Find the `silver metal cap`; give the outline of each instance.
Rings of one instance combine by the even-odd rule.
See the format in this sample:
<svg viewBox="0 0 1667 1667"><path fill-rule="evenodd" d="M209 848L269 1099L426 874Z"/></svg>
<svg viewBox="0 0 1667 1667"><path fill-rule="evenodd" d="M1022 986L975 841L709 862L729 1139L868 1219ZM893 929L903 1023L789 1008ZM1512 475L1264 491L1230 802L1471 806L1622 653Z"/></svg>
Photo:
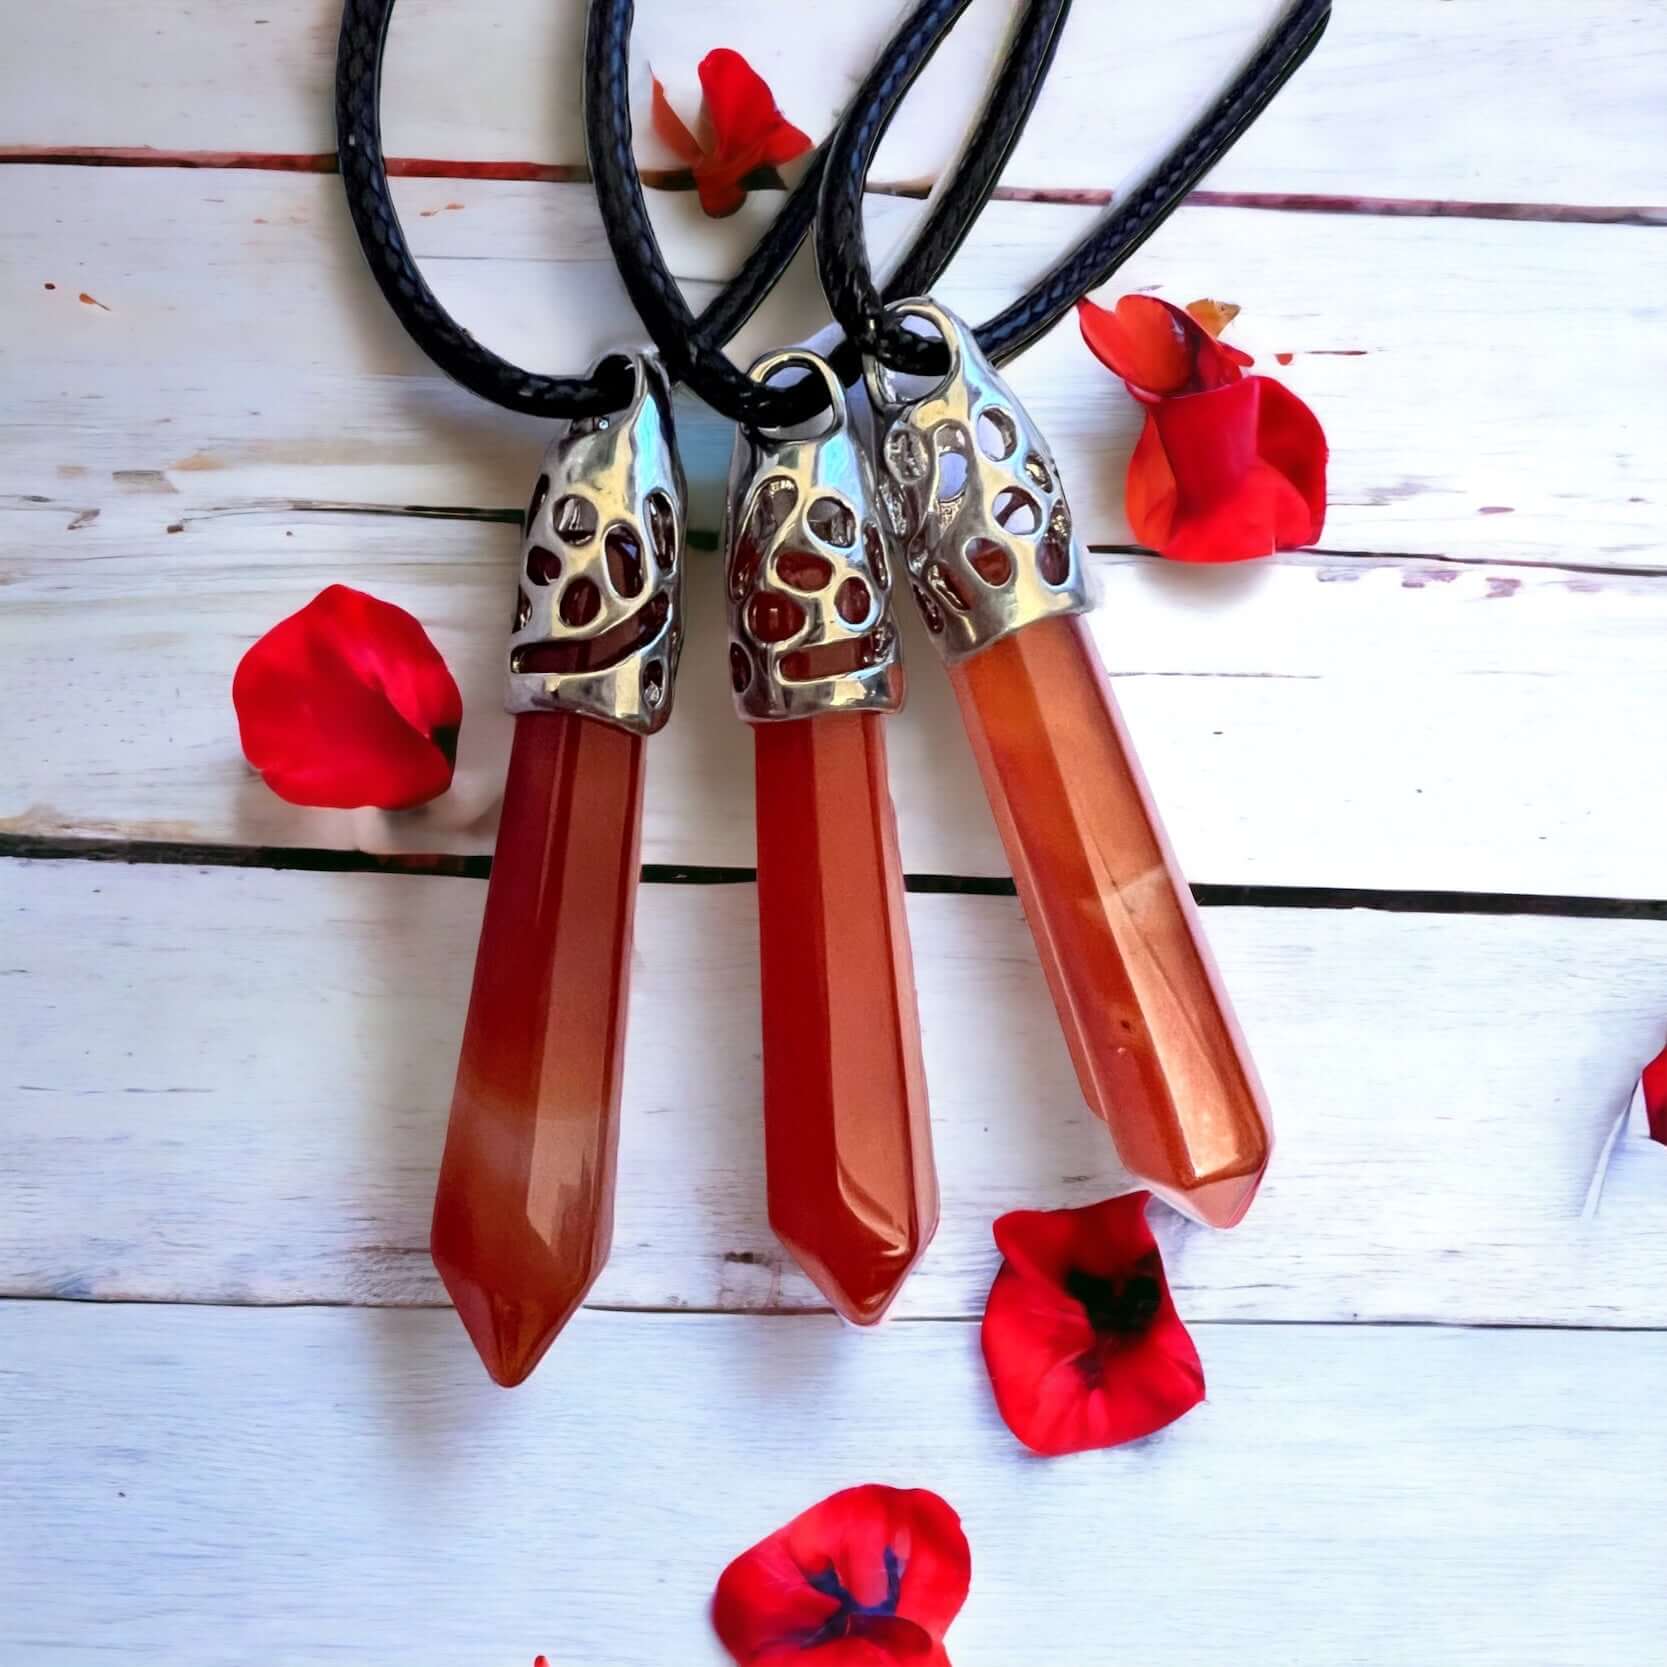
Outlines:
<svg viewBox="0 0 1667 1667"><path fill-rule="evenodd" d="M824 378L831 408L818 433L808 437L782 437L738 428L730 470L725 539L732 681L738 712L750 720L791 719L832 712L896 711L904 700L905 680L890 597L890 576L896 565L893 535L878 510L870 459L851 427L843 389L826 360L797 347L764 356L750 370L762 382L789 368L803 368Z"/></svg>
<svg viewBox="0 0 1667 1667"><path fill-rule="evenodd" d="M617 414L576 420L548 447L526 518L509 659L507 706L512 713L559 710L595 717L646 735L662 727L670 715L683 631L683 569L686 552L687 492L675 444L669 381L656 356L634 353L635 387L631 403Z"/></svg>
<svg viewBox="0 0 1667 1667"><path fill-rule="evenodd" d="M929 630L948 661L957 661L1040 619L1086 612L1092 605L1083 558L1051 450L1017 398L984 356L969 326L930 299L897 302L894 311L927 320L941 334L952 360L944 381L924 395L904 398L886 369L870 360L865 375L876 412L880 502L901 540L915 598Z"/></svg>

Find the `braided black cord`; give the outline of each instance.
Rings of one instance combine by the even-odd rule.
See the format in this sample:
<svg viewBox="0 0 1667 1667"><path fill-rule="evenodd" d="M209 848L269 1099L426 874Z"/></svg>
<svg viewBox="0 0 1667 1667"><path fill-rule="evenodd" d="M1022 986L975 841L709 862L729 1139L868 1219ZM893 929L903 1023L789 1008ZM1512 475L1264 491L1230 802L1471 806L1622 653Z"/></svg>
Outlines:
<svg viewBox="0 0 1667 1667"><path fill-rule="evenodd" d="M1004 363L1048 331L1083 295L1106 281L1157 229L1244 132L1316 46L1330 20L1331 0L1293 0L1257 51L1223 93L1132 193L1115 206L1083 241L1016 302L977 329L979 344L994 363ZM895 370L918 375L941 375L947 366L944 343L915 335L887 308L874 283L863 236L862 195L879 137L860 125L856 107L830 145L817 224L818 269L834 315L851 340ZM896 284L888 286L888 299L903 298Z"/></svg>
<svg viewBox="0 0 1667 1667"><path fill-rule="evenodd" d="M729 419L757 427L787 426L813 416L826 397L821 381L812 378L784 390L762 386L720 352L719 340L696 322L658 246L633 153L629 90L629 46L636 0L591 0L585 52L585 117L588 155L602 218L618 267L632 301L673 375ZM881 134L908 90L970 0L922 0L889 44L854 105ZM945 236L940 215L932 236ZM956 227L950 252L965 231Z"/></svg>
<svg viewBox="0 0 1667 1667"><path fill-rule="evenodd" d="M1016 36L1015 44L966 144L954 174L934 205L932 220L898 265L882 299L877 291L868 259L863 221L863 195L870 166L896 106L887 104L887 66L882 61L863 83L829 145L818 223L818 270L832 313L847 333L847 343L834 361L847 383L860 374L860 354L895 353L894 335L900 338L902 354L918 353L925 343L888 314L884 302L925 294L950 262L990 196L1034 106L1056 52L1069 6L1032 2Z"/></svg>
<svg viewBox="0 0 1667 1667"><path fill-rule="evenodd" d="M542 416L586 416L618 409L632 396L631 372L623 361L611 361L611 374L596 378L541 375L524 370L487 349L451 317L424 280L409 249L392 201L381 143L379 107L382 57L394 0L345 0L338 49L336 84L337 152L351 215L373 275L402 326L443 372L482 397L512 410Z"/></svg>
<svg viewBox="0 0 1667 1667"><path fill-rule="evenodd" d="M602 414L626 405L632 394L631 370L624 357L606 360L594 377L551 376L527 371L489 350L452 318L423 279L407 244L391 198L380 132L380 82L384 49L395 0L344 0L337 64L336 105L338 155L351 214L373 275L400 323L440 369L474 393L506 408L542 417L575 417ZM774 286L804 240L815 215L825 153L819 149L793 193L736 276L691 326L706 340L722 344L736 332Z"/></svg>

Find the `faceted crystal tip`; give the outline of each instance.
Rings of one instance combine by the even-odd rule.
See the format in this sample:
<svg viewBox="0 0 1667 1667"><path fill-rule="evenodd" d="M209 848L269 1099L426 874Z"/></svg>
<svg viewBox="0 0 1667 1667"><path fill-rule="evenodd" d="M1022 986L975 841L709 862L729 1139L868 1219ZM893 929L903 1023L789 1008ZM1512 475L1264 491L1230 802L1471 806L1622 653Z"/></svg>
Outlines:
<svg viewBox="0 0 1667 1667"><path fill-rule="evenodd" d="M430 1246L433 1259L455 1308L489 1375L500 1387L514 1388L529 1377L564 1326L583 1303L595 1276L562 1295L554 1281L535 1292L517 1295L490 1290L467 1275L436 1246Z"/></svg>
<svg viewBox="0 0 1667 1667"><path fill-rule="evenodd" d="M782 1220L780 1212L771 1211L771 1225L780 1240L842 1318L855 1326L874 1326L886 1315L937 1228L936 1194L930 1199L930 1214L911 1223L902 1238L889 1233L864 1244L848 1232L844 1241L816 1231L816 1224Z"/></svg>
<svg viewBox="0 0 1667 1667"><path fill-rule="evenodd" d="M887 785L882 718L871 712L762 724L755 730L766 1158L770 1222L784 1245L839 1312L855 1325L871 1325L882 1317L937 1228L938 1198L895 819Z"/></svg>
<svg viewBox="0 0 1667 1667"><path fill-rule="evenodd" d="M1079 617L1035 622L951 667L951 678L1084 1096L1110 1128L1123 1166L1184 1214L1216 1228L1234 1225L1249 1207L1272 1150L1271 1124L1262 1090L1213 962L1189 888L1173 856L1092 640Z"/></svg>
<svg viewBox="0 0 1667 1667"><path fill-rule="evenodd" d="M611 1239L621 1068L642 800L643 738L585 717L561 712L519 716L433 1216L431 1255L461 1319L494 1381L509 1387L524 1380L585 1296L605 1263Z"/></svg>

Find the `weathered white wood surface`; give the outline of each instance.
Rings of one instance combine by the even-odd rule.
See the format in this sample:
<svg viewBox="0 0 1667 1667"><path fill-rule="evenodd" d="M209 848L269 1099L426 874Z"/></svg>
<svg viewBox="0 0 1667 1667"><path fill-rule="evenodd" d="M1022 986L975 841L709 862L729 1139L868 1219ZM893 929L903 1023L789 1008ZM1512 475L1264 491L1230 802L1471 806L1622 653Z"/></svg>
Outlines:
<svg viewBox="0 0 1667 1667"><path fill-rule="evenodd" d="M68 863L0 867L8 943L0 1148L27 1184L0 1220L0 1294L234 1302L442 1302L426 1250L428 1218L485 886L461 879ZM1205 918L1275 1107L1281 1144L1266 1189L1245 1225L1224 1236L1165 1222L1173 1275L1197 1318L1549 1323L1667 1327L1667 1200L1621 1202L1590 1224L1580 1214L1602 1143L1667 1019L1667 923L1439 917L1359 911L1212 909ZM764 1214L758 1064L754 888L654 885L640 904L614 1250L594 1300L605 1306L743 1309L821 1306L772 1237ZM918 1316L978 1314L996 1265L989 1225L999 1212L1033 1203L1088 1202L1125 1187L1105 1132L1081 1102L1016 903L1006 898L919 894L908 900L945 1208L939 1238L905 1289L899 1312Z"/></svg>
<svg viewBox="0 0 1667 1667"><path fill-rule="evenodd" d="M645 1667L716 1660L704 1601L730 1555L828 1490L869 1478L939 1487L967 1516L974 1597L951 1638L957 1667L1099 1667L1243 1660L1259 1667L1655 1667L1661 1661L1667 1204L1636 1165L1582 1221L1591 1169L1667 1014L1667 922L1217 908L1206 919L1274 1099L1282 1140L1264 1198L1231 1236L1160 1223L1183 1310L1197 1325L1212 1402L1151 1444L1054 1465L1024 1459L993 1417L975 1343L999 1210L1098 1198L1121 1184L1105 1137L1078 1099L1016 904L1000 897L911 896L945 1221L893 1324L872 1337L772 1311L815 1303L770 1236L762 1207L752 888L651 886L640 911L635 1000L671 1024L631 1034L614 1263L571 1332L531 1386L506 1397L486 1384L426 1262L427 1215L483 887L470 879L1 861L0 886L0 1661L6 1667L359 1663ZM1233 337L1316 406L1335 448L1325 549L1234 572L1182 572L1127 553L1119 484L1137 413L1065 326L1015 376L1060 453L1109 594L1097 631L1185 865L1197 880L1662 898L1660 758L1667 740L1667 345L1659 295L1667 13L1626 0L1341 5L1325 48L1208 187L1387 213L1185 210L1113 287L1241 302ZM335 3L63 0L7 18L0 132L0 173L0 833L475 852L488 846L506 730L492 709L504 576L542 425L499 415L436 377L389 319L362 269L334 179L297 173L329 148ZM389 61L389 148L438 165L397 190L425 270L471 326L526 362L570 367L614 341L628 316L583 187L466 178L479 162L577 164L576 0L401 0ZM456 801L407 821L296 812L266 795L238 762L226 690L238 654L271 621L339 578L411 606L458 670L470 706ZM1183 119L1273 10L1270 0L1111 8L1086 0L1008 184L1047 196L1112 188ZM804 126L821 130L902 6L642 0L638 92L651 59L688 110L703 50L742 46ZM749 751L722 688L709 557L676 722L655 748L646 856L664 864L750 861ZM939 673L916 640L913 705L890 729L907 866L951 875L1003 872ZM882 153L882 183L911 189L940 170L981 90L1012 0L977 0ZM942 291L977 317L1006 301L1092 219L1093 208L1014 200L993 209ZM651 194L664 245L698 301L780 199L713 226L685 190ZM700 525L711 530L728 435L691 409L684 427ZM737 346L741 355L823 321L803 268ZM41 167L43 158L150 146L205 169ZM884 195L871 206L876 245L896 244L919 205Z"/></svg>
<svg viewBox="0 0 1667 1667"><path fill-rule="evenodd" d="M303 500L520 507L548 425L502 413L444 380L397 326L364 268L336 178L275 173L13 167L4 174L15 225L0 251L12 304L0 322L8 375L0 496L46 496L66 517L143 492L160 531L192 507ZM1153 286L1180 302L1208 293L1244 306L1231 336L1314 405L1333 449L1325 548L1648 568L1664 566L1660 505L1667 499L1667 333L1656 272L1666 232L1630 227L1184 209L1124 269L1106 297ZM587 186L451 180L400 182L395 192L438 294L493 346L528 365L572 368L637 335ZM1140 410L1067 322L1012 366L1013 385L1051 438L1082 528L1099 544L1127 541L1121 485ZM990 207L939 291L973 320L997 312L1089 226L1095 209L1002 202ZM668 195L660 227L668 258L697 300L709 295L775 205L762 197L714 234L691 193ZM806 261L736 341L738 358L823 327L827 318ZM691 404L680 434L703 521L714 526L730 428ZM899 240L920 204L872 198L875 246Z"/></svg>
<svg viewBox="0 0 1667 1667"><path fill-rule="evenodd" d="M1215 190L1667 208L1667 173L1657 139L1666 56L1640 0L1508 5L1502 0L1377 0L1339 6L1323 47L1325 71L1300 77L1207 182ZM113 10L102 0L62 0L59 5L16 7L0 72L0 146L75 146L304 153L332 150L331 90L339 9L333 0L236 0L206 8L181 0ZM385 110L390 149L401 155L439 159L579 163L583 155L577 80L583 11L581 0L400 0L390 40ZM1041 112L1006 173L1013 184L1044 189L1113 187L1203 103L1277 10L1273 0L1191 0L1184 6L1109 7L1087 0L1072 13ZM638 8L635 85L644 164L670 166L672 157L645 134L649 62L688 109L698 106L695 65L713 45L745 50L798 124L821 135L906 9L902 0L771 0L644 0ZM924 77L877 159L876 180L907 183L935 175L955 149L1015 8L1012 0L976 0ZM42 77L39 65L76 65L76 73Z"/></svg>
<svg viewBox="0 0 1667 1667"><path fill-rule="evenodd" d="M23 299L0 323L13 390L0 466L0 551L12 583L0 687L34 740L15 756L0 814L15 832L483 849L505 730L495 711L495 635L513 536L499 526L321 516L321 503L506 506L519 502L540 427L499 415L425 371L364 278L331 180L263 174L125 171L12 169L30 214L4 255ZM1268 301L1265 343L1374 342L1357 357L1300 356L1285 373L1325 412L1336 450L1330 559L1297 558L1255 570L1184 574L1126 561L1112 567L1100 634L1188 867L1198 879L1659 895L1654 776L1630 762L1659 750L1667 712L1658 644L1664 584L1643 571L1662 564L1659 505L1667 491L1667 333L1645 327L1657 303L1640 260L1658 234L1638 229L1194 212L1143 256L1184 295L1228 270ZM237 760L223 692L236 656L268 623L335 578L408 602L432 626L466 682L465 801L398 828L295 812L250 783ZM622 309L581 189L455 182L407 187L471 206L412 221L466 315L500 322L508 349L551 364L601 347ZM718 657L690 655L677 728L657 749L648 830L653 860L744 863L751 844L745 740L728 716ZM907 858L919 870L998 873L1002 866L935 669L916 647L915 709L894 731ZM1128 537L1116 499L1135 409L1065 328L1020 367L1070 469L1082 522L1101 543ZM1033 226L1080 218L1080 211L1005 204L986 254L968 257L970 310L984 311L1034 263ZM1245 235L1275 223L1320 252L1326 306L1292 290L1276 248L1251 255ZM132 696L109 709L60 700L63 658L123 665ZM710 524L725 438L710 419L687 425L702 517ZM1428 310L1398 311L1380 300L1382 268L1424 264ZM1352 554L1423 548L1473 561L1548 560L1548 572ZM755 327L760 339L816 322L813 308L783 303ZM1501 336L1548 345L1497 376ZM1463 402L1431 399L1457 375L1477 391ZM1628 736L1635 753L1591 746L1593 731ZM1584 297L1578 336L1560 323L1571 294ZM1474 266L1466 287L1437 280L1459 258ZM502 258L463 259L479 236ZM1615 370L1601 379L1581 368L1594 354Z"/></svg>
<svg viewBox="0 0 1667 1667"><path fill-rule="evenodd" d="M1046 1465L1025 1457L995 1420L971 1325L894 1325L859 1336L826 1321L582 1314L533 1383L508 1397L488 1384L449 1315L308 1309L273 1311L0 1303L0 1497L9 1530L0 1569L0 1657L24 1667L83 1667L89 1663L399 1663L401 1667L524 1667L532 1660L639 1667L724 1660L705 1623L712 1584L731 1556L825 1493L859 1479L935 1487L962 1513L973 1554L972 1596L948 1638L956 1667L1206 1667L1230 1658L1289 1667L1397 1667L1414 1660L1482 1667L1654 1667L1667 1626L1667 1522L1660 1509L1667 1436L1658 1408L1667 1344L1660 1334L1229 1326L1199 1328L1211 1400L1150 1444Z"/></svg>
<svg viewBox="0 0 1667 1667"><path fill-rule="evenodd" d="M1131 555L1097 559L1105 601L1093 624L1185 868L1195 881L1661 897L1667 889L1661 778L1647 760L1667 755L1667 582L1659 577L1352 558L1296 557L1240 572L1186 569ZM12 833L407 850L489 851L510 729L500 703L502 614L518 543L512 526L319 512L183 509L164 496L124 501L72 532L57 509L0 513L10 533L0 638L0 728L18 737L0 780L0 826ZM236 660L263 629L339 578L412 609L432 633L464 689L466 714L455 793L427 811L403 817L297 809L271 795L242 761L227 694ZM692 626L672 724L653 746L644 847L650 862L749 866L754 856L751 737L734 716L722 652L722 601L716 560L696 558L691 586ZM1007 868L933 648L904 611L912 676L909 707L887 726L905 862L913 873L1002 874ZM65 701L65 665L92 682L115 678L120 699ZM156 524L177 513L183 532L167 536Z"/></svg>

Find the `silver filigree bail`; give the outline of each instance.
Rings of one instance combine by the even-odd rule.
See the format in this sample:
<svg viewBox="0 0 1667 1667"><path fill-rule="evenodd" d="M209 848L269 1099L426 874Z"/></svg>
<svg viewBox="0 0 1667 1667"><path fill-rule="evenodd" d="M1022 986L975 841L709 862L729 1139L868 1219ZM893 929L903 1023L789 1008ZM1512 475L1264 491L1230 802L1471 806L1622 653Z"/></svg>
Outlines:
<svg viewBox="0 0 1667 1667"><path fill-rule="evenodd" d="M507 705L512 713L558 710L599 718L643 735L658 731L669 717L683 632L682 604L687 492L675 444L669 381L657 357L633 353L634 391L630 403L618 413L574 420L548 448L525 518L515 620L510 641Z"/></svg>
<svg viewBox="0 0 1667 1667"><path fill-rule="evenodd" d="M945 308L923 298L895 304L894 312L924 319L942 336L951 357L947 376L924 396L902 397L887 369L870 360L865 374L877 418L881 502L904 549L916 602L943 655L953 663L1038 620L1085 612L1092 606L1083 558L1051 450L1023 407L982 353L970 328Z"/></svg>
<svg viewBox="0 0 1667 1667"><path fill-rule="evenodd" d="M895 547L876 505L872 468L864 446L852 430L842 385L825 359L797 347L769 354L754 363L750 374L763 383L787 369L802 368L824 379L831 411L817 434L795 438L738 428L732 456L725 533L732 680L738 712L749 720L790 719L832 712L896 712L904 699L905 679L889 592Z"/></svg>

